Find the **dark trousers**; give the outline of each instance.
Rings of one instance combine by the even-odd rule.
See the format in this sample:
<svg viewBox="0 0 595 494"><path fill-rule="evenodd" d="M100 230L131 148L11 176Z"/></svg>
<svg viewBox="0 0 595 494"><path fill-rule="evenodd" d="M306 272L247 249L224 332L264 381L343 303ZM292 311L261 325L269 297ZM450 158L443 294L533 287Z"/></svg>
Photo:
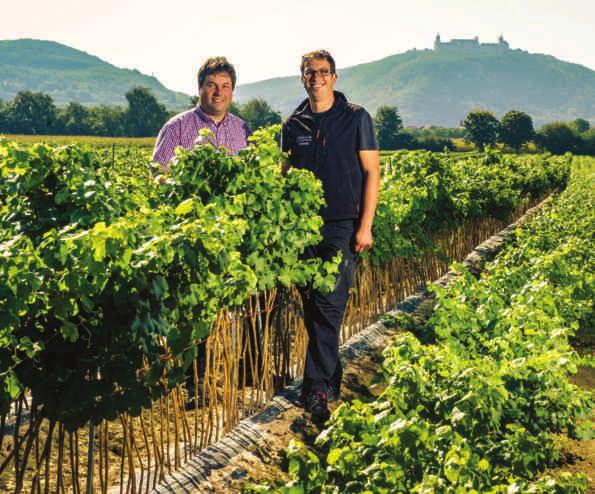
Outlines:
<svg viewBox="0 0 595 494"><path fill-rule="evenodd" d="M318 245L307 248L303 255L305 259L318 257L326 261L331 260L340 249L343 254L334 290L329 293L322 293L309 287L301 290L304 312L304 321L309 336L309 340L306 357L302 393L307 394L320 391L327 392L331 390L338 395L342 376L342 369L338 354L340 329L353 280L357 256L352 248L357 224L357 220L339 220L325 223L321 230L323 239Z"/></svg>

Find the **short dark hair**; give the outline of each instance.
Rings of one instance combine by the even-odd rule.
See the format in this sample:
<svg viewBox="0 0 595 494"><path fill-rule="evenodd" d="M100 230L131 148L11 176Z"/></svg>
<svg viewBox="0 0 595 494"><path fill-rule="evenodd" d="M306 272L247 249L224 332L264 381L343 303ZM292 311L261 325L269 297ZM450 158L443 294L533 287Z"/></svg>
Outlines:
<svg viewBox="0 0 595 494"><path fill-rule="evenodd" d="M335 73L336 68L334 59L328 51L324 50L317 50L310 52L303 55L301 60L300 71L303 76L307 64L312 60L316 59L321 60L325 60L329 61L331 73Z"/></svg>
<svg viewBox="0 0 595 494"><path fill-rule="evenodd" d="M228 73L232 81L232 89L235 89L236 79L236 72L234 66L223 56L209 58L204 62L198 71L198 84L199 88L203 86L206 76L221 72L225 72Z"/></svg>

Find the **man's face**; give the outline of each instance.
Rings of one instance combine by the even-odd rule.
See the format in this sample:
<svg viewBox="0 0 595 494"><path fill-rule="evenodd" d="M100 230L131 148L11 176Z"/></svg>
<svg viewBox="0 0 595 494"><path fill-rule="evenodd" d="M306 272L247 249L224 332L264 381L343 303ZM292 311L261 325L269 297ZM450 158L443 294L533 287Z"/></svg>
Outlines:
<svg viewBox="0 0 595 494"><path fill-rule="evenodd" d="M220 118L224 116L228 110L231 104L233 95L232 80L230 76L227 72L217 72L206 77L202 85L199 89L199 96L200 106L205 113L212 117Z"/></svg>
<svg viewBox="0 0 595 494"><path fill-rule="evenodd" d="M307 64L304 69L301 79L308 96L316 101L323 101L333 97L333 91L337 78L337 73L331 73L331 68L329 62L324 59L312 59Z"/></svg>

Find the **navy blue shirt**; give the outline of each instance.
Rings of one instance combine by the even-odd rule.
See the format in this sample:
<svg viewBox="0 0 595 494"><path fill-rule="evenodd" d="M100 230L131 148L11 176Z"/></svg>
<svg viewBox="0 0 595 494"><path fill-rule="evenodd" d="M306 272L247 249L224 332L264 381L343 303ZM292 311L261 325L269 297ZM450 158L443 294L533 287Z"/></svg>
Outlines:
<svg viewBox="0 0 595 494"><path fill-rule="evenodd" d="M322 182L327 205L319 212L325 221L359 218L363 193L363 173L359 156L360 150L377 150L378 146L371 117L363 107L349 103L341 92L335 92L335 102L329 111L318 113L312 113L307 99L302 103L283 125L282 138L282 150L289 153L289 159L292 166L311 170Z"/></svg>

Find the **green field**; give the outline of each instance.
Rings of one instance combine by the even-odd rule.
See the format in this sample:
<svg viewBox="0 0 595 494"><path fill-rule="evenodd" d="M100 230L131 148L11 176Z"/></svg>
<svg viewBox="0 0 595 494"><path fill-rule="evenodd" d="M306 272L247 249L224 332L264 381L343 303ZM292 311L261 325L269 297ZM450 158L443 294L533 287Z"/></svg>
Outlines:
<svg viewBox="0 0 595 494"><path fill-rule="evenodd" d="M81 136L49 135L24 135L4 134L0 136L12 141L26 144L41 143L56 145L75 144L73 143L105 146L112 145L120 145L149 146L153 146L155 142L155 138L151 137L141 138L117 137Z"/></svg>

